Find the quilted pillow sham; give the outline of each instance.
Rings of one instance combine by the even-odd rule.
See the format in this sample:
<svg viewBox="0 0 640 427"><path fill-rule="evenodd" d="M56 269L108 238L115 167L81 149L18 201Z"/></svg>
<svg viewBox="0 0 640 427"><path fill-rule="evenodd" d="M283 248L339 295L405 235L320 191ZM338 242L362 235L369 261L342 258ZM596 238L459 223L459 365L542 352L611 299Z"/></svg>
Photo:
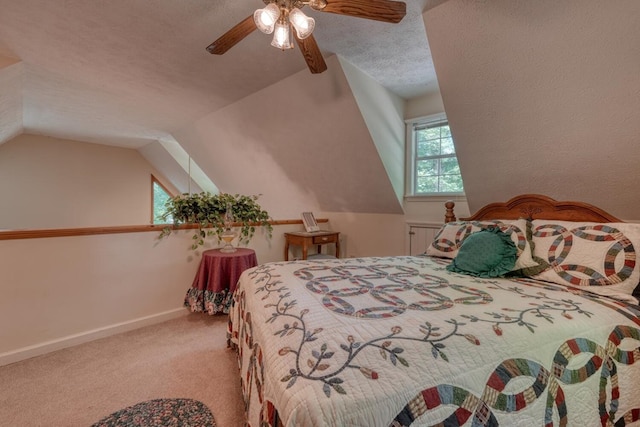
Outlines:
<svg viewBox="0 0 640 427"><path fill-rule="evenodd" d="M636 253L640 248L640 224L624 223L605 223L535 220L531 224L531 232L534 251L534 259L539 262L539 273L529 276L533 278L576 287L587 287L591 292L623 299L629 299L640 280L640 261Z"/></svg>
<svg viewBox="0 0 640 427"><path fill-rule="evenodd" d="M527 237L527 219L519 219L517 220L498 220L476 221L459 221L447 223L443 225L426 251L426 255L448 258L455 258L464 240L474 233L490 228L498 227L499 230L510 236L517 249L516 260L513 270L520 270L526 268L536 267L540 264L534 260L531 246Z"/></svg>

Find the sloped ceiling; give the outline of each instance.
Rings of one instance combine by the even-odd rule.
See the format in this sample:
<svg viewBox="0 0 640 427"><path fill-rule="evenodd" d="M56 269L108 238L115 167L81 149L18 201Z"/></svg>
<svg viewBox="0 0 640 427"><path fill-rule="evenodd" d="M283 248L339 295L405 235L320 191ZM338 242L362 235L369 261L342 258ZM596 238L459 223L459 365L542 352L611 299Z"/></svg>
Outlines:
<svg viewBox="0 0 640 427"><path fill-rule="evenodd" d="M319 76L313 76L304 70L225 108L208 115L175 133L176 138L198 158L206 158L210 161L202 168L220 187L233 193L262 194L262 199L273 217L297 217L301 211L312 210L385 213L402 213L402 207L387 174L337 58L333 56L326 59L330 69Z"/></svg>
<svg viewBox="0 0 640 427"><path fill-rule="evenodd" d="M379 212L401 212L399 197L402 190L397 177L402 164L368 129L350 94L338 101L317 96L309 101L305 93L306 86L325 87L335 76L310 74L298 49L282 52L269 46L270 37L255 31L223 56L209 55L204 47L265 3L258 0L33 0L0 0L0 144L21 133L40 134L66 139L136 148L151 158L163 158L153 151L164 143L177 141L222 191L272 194L286 187L301 187L303 195L297 203L324 210ZM331 54L336 54L358 70L363 80L372 79L387 95L390 105L381 108L395 110L394 126L402 127L402 111L396 107L405 100L438 91L421 11L443 0L408 0L406 17L397 25L304 9L317 20L314 35L326 58L343 80L342 65ZM220 158L227 145L248 137L243 132L220 141L219 134L228 134L221 121L195 142L179 140L175 135L190 135L206 119L224 116L229 110L238 114L226 123L243 123L238 129L254 126L262 141L254 149L275 160L272 169L264 169L261 177L250 177L259 186L247 186L234 168L223 175L221 163L238 160ZM254 102L270 113L275 106L253 95L289 80L298 81L298 73L306 73L302 84L292 85L313 105L303 104L301 108L321 111L299 136L306 144L291 146L278 137L280 128L287 127L300 114L287 108L284 122L275 127L263 124L261 111L238 107ZM337 158L320 159L317 153L337 149ZM292 180L265 188L280 173ZM328 162L318 166L309 160L314 158ZM273 140L266 141L266 129L273 133ZM376 190L366 198L362 197L369 188ZM310 195L318 204L306 205ZM211 141L219 141L216 149L211 151ZM292 88L280 88L286 93L292 94ZM302 175L303 168L312 175ZM323 171L313 174L314 167Z"/></svg>
<svg viewBox="0 0 640 427"><path fill-rule="evenodd" d="M22 133L23 124L22 107L23 103L22 98L22 66L19 59L5 46L0 41L0 92L2 95L0 98L0 144Z"/></svg>
<svg viewBox="0 0 640 427"><path fill-rule="evenodd" d="M25 132L137 148L164 137L198 119L307 68L299 49L283 52L270 46L270 37L256 30L223 56L209 55L204 47L265 3L259 0L109 0L0 0L0 56L7 56L4 47L22 62L22 109L24 116L22 126ZM399 25L307 10L317 21L314 35L325 55L340 54L402 98L410 98L438 90L421 15L427 0L408 0L407 15Z"/></svg>
<svg viewBox="0 0 640 427"><path fill-rule="evenodd" d="M640 167L640 3L636 0L619 0L612 2L597 0L562 1L552 0L500 0L484 1L450 0L424 13L425 23L444 104L453 131L470 209L474 211L488 202L504 200L521 193L542 193L561 200L582 200L596 205L623 219L640 221Z"/></svg>

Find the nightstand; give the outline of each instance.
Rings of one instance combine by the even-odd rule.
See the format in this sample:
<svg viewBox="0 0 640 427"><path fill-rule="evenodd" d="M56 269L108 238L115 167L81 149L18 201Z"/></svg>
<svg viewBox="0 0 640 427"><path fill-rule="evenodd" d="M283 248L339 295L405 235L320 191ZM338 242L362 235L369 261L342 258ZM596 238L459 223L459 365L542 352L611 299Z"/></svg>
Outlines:
<svg viewBox="0 0 640 427"><path fill-rule="evenodd" d="M311 246L317 245L318 253L321 253L322 245L329 244L335 244L335 250L336 258L340 258L340 245L339 236L340 232L330 231L320 231L316 232L297 232L285 233L285 240L284 257L285 261L289 261L289 249L290 245L302 246L302 259L306 261L308 254L308 248Z"/></svg>

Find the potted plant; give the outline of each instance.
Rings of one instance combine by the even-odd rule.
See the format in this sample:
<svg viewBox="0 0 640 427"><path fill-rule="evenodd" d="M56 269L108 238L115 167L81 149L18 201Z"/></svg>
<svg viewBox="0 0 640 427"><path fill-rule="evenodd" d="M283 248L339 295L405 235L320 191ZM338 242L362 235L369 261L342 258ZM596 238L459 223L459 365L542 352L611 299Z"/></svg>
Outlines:
<svg viewBox="0 0 640 427"><path fill-rule="evenodd" d="M162 215L162 219L170 223L161 231L160 238L167 236L184 224L191 224L197 226L193 238L194 242L192 246L194 250L203 245L207 237L215 235L219 242L223 240L229 241L231 227L239 227L238 240L239 244L248 244L255 232L257 227L263 227L270 238L272 234L272 227L269 214L257 202L258 196L232 195L227 193L213 194L206 192L191 194L186 193L169 199L166 204L166 212Z"/></svg>

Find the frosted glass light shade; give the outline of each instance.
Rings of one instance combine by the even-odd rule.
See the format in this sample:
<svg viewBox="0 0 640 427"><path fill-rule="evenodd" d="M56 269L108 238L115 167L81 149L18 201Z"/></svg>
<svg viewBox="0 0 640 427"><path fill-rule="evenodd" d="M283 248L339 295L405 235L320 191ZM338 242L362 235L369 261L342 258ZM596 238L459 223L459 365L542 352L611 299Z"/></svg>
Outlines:
<svg viewBox="0 0 640 427"><path fill-rule="evenodd" d="M289 26L288 22L280 20L275 24L274 36L271 45L280 49L284 50L293 48L291 41Z"/></svg>
<svg viewBox="0 0 640 427"><path fill-rule="evenodd" d="M280 14L280 9L275 3L271 3L261 9L259 9L254 12L254 21L258 29L262 32L266 34L271 34L274 30L275 25L279 18Z"/></svg>
<svg viewBox="0 0 640 427"><path fill-rule="evenodd" d="M301 10L297 8L293 8L289 14L289 18L291 23L295 29L297 35L299 39L304 39L311 35L315 27L315 20L312 18L305 15Z"/></svg>

